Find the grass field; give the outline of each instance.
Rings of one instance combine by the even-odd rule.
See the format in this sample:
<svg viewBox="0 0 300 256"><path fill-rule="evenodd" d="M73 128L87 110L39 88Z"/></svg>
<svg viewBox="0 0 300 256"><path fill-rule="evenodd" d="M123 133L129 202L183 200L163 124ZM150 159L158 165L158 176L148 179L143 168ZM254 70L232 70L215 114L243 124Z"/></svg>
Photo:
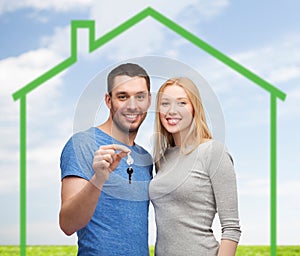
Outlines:
<svg viewBox="0 0 300 256"><path fill-rule="evenodd" d="M76 255L77 247L75 246L27 246L26 256L71 256ZM237 252L236 256L270 256L270 250L269 246L239 246ZM277 256L300 256L300 246L277 246ZM0 255L3 256L14 256L14 255L18 256L20 253L18 246L0 246ZM152 256L154 255L153 251L153 247L150 248L151 252L150 255Z"/></svg>

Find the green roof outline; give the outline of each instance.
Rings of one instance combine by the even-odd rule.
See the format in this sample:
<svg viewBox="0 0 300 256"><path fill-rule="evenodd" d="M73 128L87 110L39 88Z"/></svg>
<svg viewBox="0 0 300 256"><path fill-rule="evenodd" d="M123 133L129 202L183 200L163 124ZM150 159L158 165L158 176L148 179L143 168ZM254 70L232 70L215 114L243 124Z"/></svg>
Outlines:
<svg viewBox="0 0 300 256"><path fill-rule="evenodd" d="M276 256L277 250L277 162L276 158L277 154L277 98L283 101L287 98L285 93L235 61L184 28L151 7L148 7L130 18L112 30L97 39L95 37L95 20L71 20L71 55L66 59L43 74L30 82L12 94L14 101L20 100L20 256L26 256L26 160L27 156L26 147L26 114L27 94L34 90L47 81L68 68L77 62L77 33L79 29L87 29L89 32L89 52L91 53L143 20L148 17L151 17L207 53L220 61L246 78L247 78L265 90L270 93L270 186L270 256Z"/></svg>
<svg viewBox="0 0 300 256"><path fill-rule="evenodd" d="M148 7L142 11L107 33L95 40L95 21L91 20L75 20L71 21L71 56L60 63L36 79L32 81L16 92L13 95L14 100L20 99L23 95L28 93L77 62L77 31L84 28L89 30L89 51L90 53L96 50L138 23L148 17L151 17L175 32L190 42L203 50L253 82L260 86L264 89L282 100L285 100L286 94L268 82L261 78L251 71L208 44L195 35L190 32L157 11L150 7Z"/></svg>

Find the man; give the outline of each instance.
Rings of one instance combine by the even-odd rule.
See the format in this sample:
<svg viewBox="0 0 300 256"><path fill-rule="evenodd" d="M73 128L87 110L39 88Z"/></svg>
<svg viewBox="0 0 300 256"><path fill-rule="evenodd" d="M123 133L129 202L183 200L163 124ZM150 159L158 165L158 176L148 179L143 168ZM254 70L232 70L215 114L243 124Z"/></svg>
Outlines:
<svg viewBox="0 0 300 256"><path fill-rule="evenodd" d="M148 191L149 182L152 177L152 159L148 152L134 142L139 128L145 118L151 102L150 87L150 80L145 70L136 64L128 63L117 67L110 72L107 79L108 92L105 96L105 102L110 111L107 121L97 127L93 127L87 130L73 135L64 147L61 158L62 182L60 220L60 226L66 235L70 235L77 231L78 241L78 255L99 256L110 256L115 255L138 256L149 255L148 240L148 210L149 206ZM129 182L129 177L126 171L129 166L126 161L129 154L134 161L132 165L133 171L131 176L132 182Z"/></svg>

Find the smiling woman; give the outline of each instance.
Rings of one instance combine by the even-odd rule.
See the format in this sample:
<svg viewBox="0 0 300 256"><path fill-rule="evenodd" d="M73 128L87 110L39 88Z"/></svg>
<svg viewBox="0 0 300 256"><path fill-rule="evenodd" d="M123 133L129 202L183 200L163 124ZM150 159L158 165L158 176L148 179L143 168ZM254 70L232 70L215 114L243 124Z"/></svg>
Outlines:
<svg viewBox="0 0 300 256"><path fill-rule="evenodd" d="M199 91L193 81L186 77L168 79L159 89L156 102L156 112L155 129L156 134L155 145L155 156L156 174L150 183L149 190L149 195L154 207L157 230L157 236L155 246L155 256L167 255L178 256L187 255L191 256L206 255L215 256L219 255L234 256L241 233L239 222L236 179L232 159L224 146L219 142L214 140L208 127ZM212 224L217 210L222 228L222 238L219 244L212 231Z"/></svg>
<svg viewBox="0 0 300 256"><path fill-rule="evenodd" d="M187 138L188 132L193 120L194 110L192 105L185 91L182 87L176 85L172 87L168 86L163 90L160 102L159 111L160 119L162 124L168 132L172 133L176 145L181 145L184 138ZM189 140L187 143L191 143Z"/></svg>

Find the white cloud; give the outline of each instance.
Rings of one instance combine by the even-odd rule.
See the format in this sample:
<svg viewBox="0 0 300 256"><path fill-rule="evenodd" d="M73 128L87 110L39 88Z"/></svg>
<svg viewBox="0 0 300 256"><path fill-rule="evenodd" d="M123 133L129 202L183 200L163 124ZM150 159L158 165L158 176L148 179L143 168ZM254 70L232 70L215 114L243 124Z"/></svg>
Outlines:
<svg viewBox="0 0 300 256"><path fill-rule="evenodd" d="M192 10L197 17L204 17L208 19L216 16L221 13L228 4L228 0L208 1L197 0L179 1L164 1L154 0L150 2L145 0L124 1L120 0L96 1L91 9L91 14L90 18L96 21L96 36L99 37L115 28L122 23L135 15L144 9L149 6L160 12L187 29L197 30L199 28L198 24L194 24L195 19L190 19L188 13ZM165 48L171 56L176 56L175 51L169 51L171 43L168 38L166 32L168 29L153 19L147 19L111 42L107 51L111 60L118 60L135 56L146 55L150 53L157 52Z"/></svg>
<svg viewBox="0 0 300 256"><path fill-rule="evenodd" d="M285 91L287 95L286 99L285 101L280 103L278 110L279 117L281 122L283 122L287 119L289 119L293 121L296 126L297 121L300 117L300 110L299 106L300 98L300 88L299 86L300 78L298 82L296 80L295 85L295 86L286 90Z"/></svg>
<svg viewBox="0 0 300 256"><path fill-rule="evenodd" d="M91 10L91 19L96 20L98 25L97 30L100 35L107 32L144 9L149 6L162 13L168 17L175 20L180 19L186 10L191 9L196 10L198 15L197 17L202 17L211 18L216 16L228 6L229 2L228 0L220 0L214 1L198 0L176 1L168 0L164 1L156 0L149 1L145 0L134 0L130 1L116 0L108 0L104 1L95 1ZM189 22L190 19L188 19L184 22Z"/></svg>
<svg viewBox="0 0 300 256"><path fill-rule="evenodd" d="M259 75L264 78L278 88L282 84L290 81L296 78L300 79L300 38L299 34L289 34L291 35L286 35L276 41L270 42L267 46L263 46L260 48L250 50L246 52L234 54L233 58L237 60L240 63L244 63L244 65L248 67Z"/></svg>
<svg viewBox="0 0 300 256"><path fill-rule="evenodd" d="M52 35L42 36L40 40L41 44L41 46L46 48L50 50L54 53L59 56L66 56L66 57L71 55L71 48L70 50L71 40L70 25L63 27L57 27L54 29L54 33ZM80 50L80 47L77 48Z"/></svg>
<svg viewBox="0 0 300 256"><path fill-rule="evenodd" d="M19 181L18 177L19 173L19 127L20 103L12 99L12 94L59 63L62 57L54 51L46 47L27 52L15 57L6 58L0 61L0 82L1 86L0 103L0 122L1 146L0 151L2 176L0 190L1 194L13 193L19 185ZM60 104L54 103L58 101L59 89L62 83L62 77L58 76L45 83L45 86L38 88L38 93L34 91L29 94L27 98L27 126L28 130L27 135L28 140L33 132L35 140L45 140L45 127L50 127L51 117L56 116L61 112ZM28 155L35 157L34 161L41 161L43 157L33 152L32 155L29 148ZM40 124L44 123L44 129L40 129L36 123ZM67 118L60 124L64 124ZM50 157L53 154L49 152Z"/></svg>
<svg viewBox="0 0 300 256"><path fill-rule="evenodd" d="M0 78L0 84L4 86L2 86L2 93L8 96L17 90L21 88L34 79L41 75L48 70L58 63L61 58L57 53L50 50L46 48L41 48L39 49L30 51L20 55L21 56L7 58L0 61L0 71L1 69Z"/></svg>
<svg viewBox="0 0 300 256"><path fill-rule="evenodd" d="M249 179L245 181L239 180L240 182L239 191L239 195L242 196L251 196L268 197L269 195L269 191L270 183L268 179L265 179L261 178L259 179L255 179L249 180Z"/></svg>
<svg viewBox="0 0 300 256"><path fill-rule="evenodd" d="M15 225L10 225L6 227L2 227L0 231L0 238L2 243L6 245L14 245L19 244L19 225L17 224L13 224Z"/></svg>
<svg viewBox="0 0 300 256"><path fill-rule="evenodd" d="M269 42L269 46L263 46L242 52L233 52L230 57L246 68L250 70L288 95L285 101L279 101L278 106L278 116L283 123L287 119L296 121L300 114L299 102L300 100L300 89L299 85L300 77L300 37L298 34L283 35L275 41ZM234 125L246 127L250 125L250 122L256 126L262 124L268 124L269 120L269 98L268 93L252 82L210 56L199 57L196 50L192 52L192 56L187 56L195 69L200 71L204 74L206 79L220 98L225 112L232 116L243 113L244 118L235 118Z"/></svg>
<svg viewBox="0 0 300 256"><path fill-rule="evenodd" d="M278 180L278 195L283 198L284 197L288 197L300 195L300 179L290 179L292 180L282 181Z"/></svg>
<svg viewBox="0 0 300 256"><path fill-rule="evenodd" d="M278 67L278 69L273 71L270 71L270 79L271 81L275 81L275 83L280 83L297 78L300 78L300 65L298 66L294 64L291 64L293 65L282 67Z"/></svg>
<svg viewBox="0 0 300 256"><path fill-rule="evenodd" d="M27 8L31 8L35 10L51 10L61 12L66 12L72 10L79 10L79 11L83 8L87 8L91 6L92 0L66 0L62 1L58 0L42 0L44 1L36 0L21 0L23 1L15 0L1 0L0 3L0 14L2 14L6 12L11 12L15 11L19 9Z"/></svg>
<svg viewBox="0 0 300 256"><path fill-rule="evenodd" d="M239 194L242 196L250 196L248 195L264 197L270 195L270 182L268 178L253 179L251 180L247 176L247 180L242 182L243 181L239 180L240 181ZM282 198L291 196L298 195L300 194L300 180L294 179L290 179L292 180L278 180L277 185L277 196Z"/></svg>
<svg viewBox="0 0 300 256"><path fill-rule="evenodd" d="M119 61L130 58L135 57L150 55L151 53L159 51L162 47L163 43L166 39L161 29L160 30L161 26L157 24L152 20L147 19L142 22L119 36L112 41L103 49L98 54L105 54L108 59L112 61ZM98 58L97 54L88 57L95 59Z"/></svg>
<svg viewBox="0 0 300 256"><path fill-rule="evenodd" d="M59 227L58 220L56 221L52 221L47 220L49 221L35 221L31 223L29 221L27 225L27 234L28 232L27 238L28 244L33 245L76 245L77 239L76 234L73 234L73 235L69 237L65 236L63 232L61 231ZM49 238L48 234L51 234L51 241Z"/></svg>

